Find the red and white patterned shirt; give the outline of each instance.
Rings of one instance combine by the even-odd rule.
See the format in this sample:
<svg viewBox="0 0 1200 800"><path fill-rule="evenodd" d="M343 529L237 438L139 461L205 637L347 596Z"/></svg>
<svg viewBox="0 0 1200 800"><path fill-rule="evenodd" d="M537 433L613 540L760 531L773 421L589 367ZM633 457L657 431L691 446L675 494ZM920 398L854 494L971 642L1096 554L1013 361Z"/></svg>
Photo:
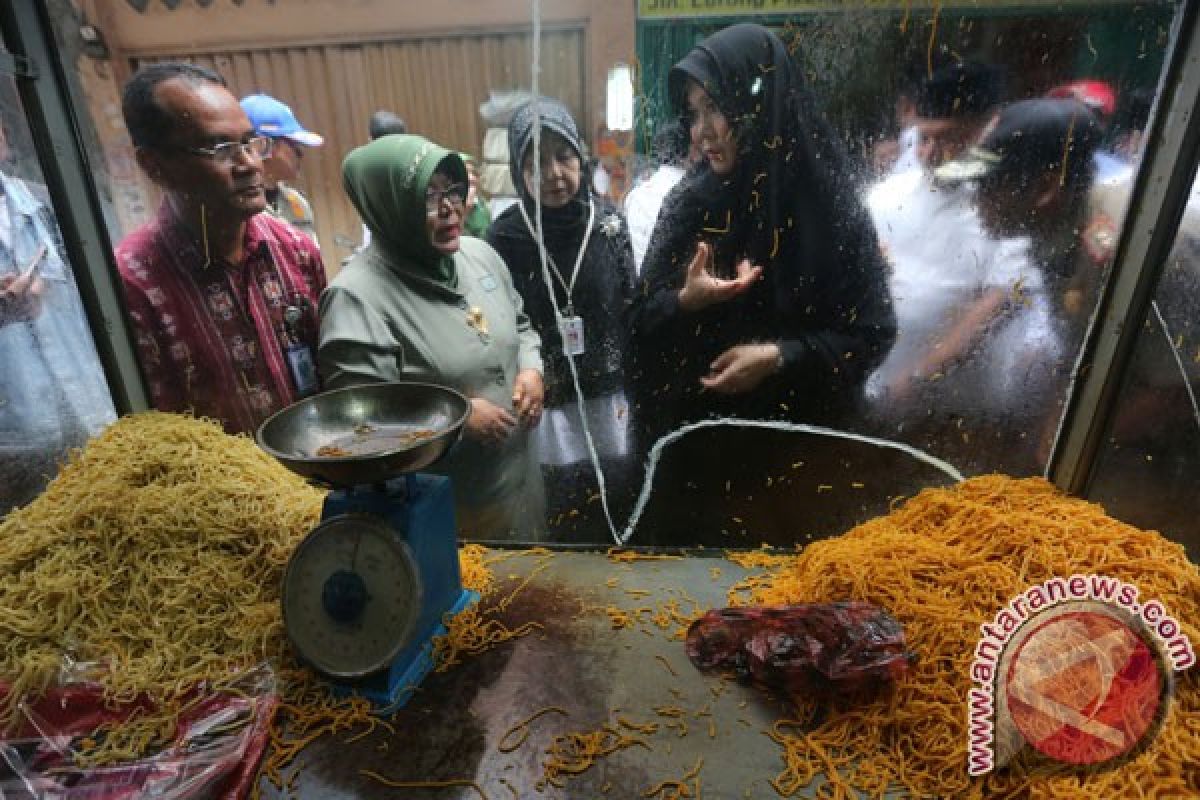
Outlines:
<svg viewBox="0 0 1200 800"><path fill-rule="evenodd" d="M229 433L252 433L264 419L299 398L285 351L290 341L283 315L291 306L303 313L295 329L315 359L318 333L317 304L327 281L319 250L308 236L264 212L247 220L242 261L232 266L215 255L207 266L203 245L180 222L165 201L155 219L124 238L115 250L142 365L155 408L165 411L185 411L219 420Z"/></svg>

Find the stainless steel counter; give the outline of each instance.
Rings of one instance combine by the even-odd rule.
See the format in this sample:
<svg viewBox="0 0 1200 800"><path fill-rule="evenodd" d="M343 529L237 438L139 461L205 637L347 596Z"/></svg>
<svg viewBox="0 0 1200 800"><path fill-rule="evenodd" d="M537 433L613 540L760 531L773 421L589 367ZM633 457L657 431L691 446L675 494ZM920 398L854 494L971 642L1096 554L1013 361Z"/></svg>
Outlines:
<svg viewBox="0 0 1200 800"><path fill-rule="evenodd" d="M512 628L526 621L542 622L544 629L430 676L411 703L394 717L395 736L381 729L353 743L345 743L355 732L316 741L301 756L292 796L306 798L399 797L419 799L480 798L471 786L436 789L389 789L361 772L366 769L396 781L474 781L490 800L518 798L637 798L660 781L681 778L703 758L698 775L704 798L777 798L768 781L782 769L781 750L764 733L777 718L788 716L787 705L752 688L697 672L687 659L673 623L664 631L643 611L633 626L617 630L604 608L661 610L674 600L683 612L726 605L726 589L748 572L719 556L616 563L603 553L558 553L545 557L522 553L493 567L499 580L509 589L545 563L499 618ZM619 716L635 723L658 723L656 734L626 732L647 742L602 758L580 776L567 779L565 789L549 787L538 793L546 750L557 733L594 731ZM527 741L511 752L500 752L501 737L513 726L546 706L559 706L569 713L543 715L531 724ZM269 790L263 797L284 796ZM508 595L504 587L494 597Z"/></svg>

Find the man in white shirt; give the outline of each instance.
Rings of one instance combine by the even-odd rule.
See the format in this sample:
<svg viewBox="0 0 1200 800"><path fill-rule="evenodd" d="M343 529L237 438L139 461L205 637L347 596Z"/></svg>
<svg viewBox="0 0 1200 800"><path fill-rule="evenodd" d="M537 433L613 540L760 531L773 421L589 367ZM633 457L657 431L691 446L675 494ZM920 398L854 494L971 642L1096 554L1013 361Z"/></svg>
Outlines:
<svg viewBox="0 0 1200 800"><path fill-rule="evenodd" d="M880 416L902 418L918 409L920 386L942 379L967 356L1013 296L1039 279L1029 266L1024 239L996 240L981 227L969 186L943 187L934 183L933 173L942 163L955 158L978 140L1001 97L1001 80L996 68L965 61L939 69L921 83L916 96L919 168L892 174L868 191L867 204L892 268L891 286L899 325L897 341L888 358L868 381L867 394Z"/></svg>
<svg viewBox="0 0 1200 800"><path fill-rule="evenodd" d="M624 208L634 255L635 270L639 273L664 200L668 194L683 177L689 164L693 162L689 132L680 123L673 123L655 136L653 156L658 165L656 169L626 194Z"/></svg>
<svg viewBox="0 0 1200 800"><path fill-rule="evenodd" d="M33 499L55 472L68 449L82 445L116 417L113 405L70 266L63 258L56 221L42 187L5 173L10 159L6 133L0 123L0 515Z"/></svg>

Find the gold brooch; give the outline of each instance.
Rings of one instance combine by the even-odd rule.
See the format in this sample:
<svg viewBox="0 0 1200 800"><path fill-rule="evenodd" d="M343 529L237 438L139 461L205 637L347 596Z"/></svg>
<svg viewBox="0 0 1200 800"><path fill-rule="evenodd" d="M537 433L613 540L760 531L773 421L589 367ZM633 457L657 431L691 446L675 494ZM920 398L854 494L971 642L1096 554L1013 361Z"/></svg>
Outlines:
<svg viewBox="0 0 1200 800"><path fill-rule="evenodd" d="M468 312L468 325L482 334L488 334L488 325L483 313L482 309L476 306L472 306Z"/></svg>

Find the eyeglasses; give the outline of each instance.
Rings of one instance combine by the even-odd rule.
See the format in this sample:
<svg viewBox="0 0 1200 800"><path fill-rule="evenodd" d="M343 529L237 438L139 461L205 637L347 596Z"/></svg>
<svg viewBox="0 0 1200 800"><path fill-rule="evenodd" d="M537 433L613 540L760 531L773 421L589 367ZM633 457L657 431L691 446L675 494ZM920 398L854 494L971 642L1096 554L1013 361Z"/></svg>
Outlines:
<svg viewBox="0 0 1200 800"><path fill-rule="evenodd" d="M183 150L192 154L209 158L218 164L225 165L231 164L239 154L244 156L262 159L270 155L273 145L273 140L269 137L262 136L250 139L244 142L223 142L211 148L188 147Z"/></svg>
<svg viewBox="0 0 1200 800"><path fill-rule="evenodd" d="M466 184L454 184L442 189L429 188L425 196L426 211L431 214L437 213L442 207L443 202L448 201L454 209L460 210L464 207L468 189Z"/></svg>

